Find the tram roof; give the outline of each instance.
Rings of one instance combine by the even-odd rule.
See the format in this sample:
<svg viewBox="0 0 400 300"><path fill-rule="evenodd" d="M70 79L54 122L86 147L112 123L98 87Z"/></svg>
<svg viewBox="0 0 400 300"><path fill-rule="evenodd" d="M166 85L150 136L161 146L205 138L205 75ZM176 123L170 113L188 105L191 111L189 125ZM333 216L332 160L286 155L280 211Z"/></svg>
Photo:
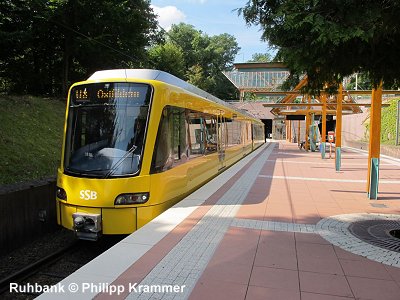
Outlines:
<svg viewBox="0 0 400 300"><path fill-rule="evenodd" d="M87 79L90 80L100 80L112 78L135 78L149 80L154 80L166 83L171 85L176 86L201 97L214 102L252 118L256 118L255 116L245 111L239 109L239 110L228 103L197 87L175 76L163 71L150 69L113 69L109 70L104 70L96 72Z"/></svg>

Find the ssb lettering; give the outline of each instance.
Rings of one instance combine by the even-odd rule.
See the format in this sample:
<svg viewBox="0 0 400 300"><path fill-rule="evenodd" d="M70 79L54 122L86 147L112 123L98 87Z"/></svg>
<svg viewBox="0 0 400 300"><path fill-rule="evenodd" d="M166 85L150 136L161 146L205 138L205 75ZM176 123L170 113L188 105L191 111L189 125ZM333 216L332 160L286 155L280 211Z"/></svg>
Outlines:
<svg viewBox="0 0 400 300"><path fill-rule="evenodd" d="M80 193L80 199L87 200L93 200L97 199L97 193L96 191L86 190L81 190Z"/></svg>

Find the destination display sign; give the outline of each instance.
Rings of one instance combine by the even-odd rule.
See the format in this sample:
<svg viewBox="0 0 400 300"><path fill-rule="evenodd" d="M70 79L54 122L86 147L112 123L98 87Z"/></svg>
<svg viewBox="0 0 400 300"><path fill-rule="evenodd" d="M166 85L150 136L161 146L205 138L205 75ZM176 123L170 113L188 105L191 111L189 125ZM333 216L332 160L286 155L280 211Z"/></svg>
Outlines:
<svg viewBox="0 0 400 300"><path fill-rule="evenodd" d="M151 88L148 84L132 83L96 83L92 84L86 84L73 87L70 94L71 104L98 103L110 103L116 100L125 100L132 101L139 104L148 104L149 102Z"/></svg>

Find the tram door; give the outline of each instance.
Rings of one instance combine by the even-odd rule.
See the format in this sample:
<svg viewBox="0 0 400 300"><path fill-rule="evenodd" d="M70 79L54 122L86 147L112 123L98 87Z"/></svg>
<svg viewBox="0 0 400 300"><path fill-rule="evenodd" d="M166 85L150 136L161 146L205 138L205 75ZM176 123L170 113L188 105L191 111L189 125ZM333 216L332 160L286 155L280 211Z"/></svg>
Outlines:
<svg viewBox="0 0 400 300"><path fill-rule="evenodd" d="M218 115L217 123L218 125L218 149L219 165L219 169L221 169L225 167L225 151L227 143L227 131L226 124L222 115Z"/></svg>

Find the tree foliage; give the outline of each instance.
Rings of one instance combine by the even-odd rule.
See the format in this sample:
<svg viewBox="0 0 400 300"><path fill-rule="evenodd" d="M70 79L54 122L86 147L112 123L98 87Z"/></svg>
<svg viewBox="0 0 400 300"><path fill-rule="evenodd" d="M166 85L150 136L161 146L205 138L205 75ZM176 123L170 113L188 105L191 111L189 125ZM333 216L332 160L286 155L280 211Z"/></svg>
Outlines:
<svg viewBox="0 0 400 300"><path fill-rule="evenodd" d="M354 74L354 76L351 76L350 80L347 85L346 88L346 89L351 90L370 90L372 87L371 82L367 73L361 73L359 74ZM357 81L356 79L357 76Z"/></svg>
<svg viewBox="0 0 400 300"><path fill-rule="evenodd" d="M388 107L383 108L382 112L381 127L381 141L384 142L388 141L392 141L396 139L396 126L397 122L399 122L397 119L397 103L400 99L398 98L394 98L396 99L391 99L389 102L390 106Z"/></svg>
<svg viewBox="0 0 400 300"><path fill-rule="evenodd" d="M196 84L211 93L223 98L235 98L235 89L221 72L232 68L233 62L239 48L235 38L228 34L209 36L187 24L174 25L168 34L159 32L156 17L151 8L149 0L100 0L96 1L82 0L5 0L0 2L0 88L13 92L46 95L65 95L70 84L85 79L98 69L123 68L155 68L163 70Z"/></svg>
<svg viewBox="0 0 400 300"><path fill-rule="evenodd" d="M358 72L366 72L375 88L382 80L389 85L400 78L400 62L398 55L400 48L400 19L397 15L400 8L400 1L375 0L251 0L238 12L243 15L247 23L261 26L263 33L262 38L279 49L278 57L288 65L292 73L299 74L304 73L308 75L310 90L316 92L320 90L324 83L339 83L343 77Z"/></svg>
<svg viewBox="0 0 400 300"><path fill-rule="evenodd" d="M148 53L151 64L153 66L157 69L170 73L182 79L185 75L185 65L184 54L181 47L178 46L171 42L167 42L163 44L161 43L156 45L149 49Z"/></svg>
<svg viewBox="0 0 400 300"><path fill-rule="evenodd" d="M150 2L146 0L119 0L115 1L105 0L92 1L86 0L7 0L0 3L0 35L1 45L0 49L1 81L9 82L11 90L15 92L38 94L59 94L66 91L71 82L82 80L95 71L99 69L131 67L142 65L146 58L145 48L157 39L157 24L156 17L150 7Z"/></svg>
<svg viewBox="0 0 400 300"><path fill-rule="evenodd" d="M266 63L271 61L272 59L271 55L268 53L256 53L252 55L252 58L247 62L253 62Z"/></svg>
<svg viewBox="0 0 400 300"><path fill-rule="evenodd" d="M210 36L198 30L193 26L185 23L181 23L172 26L171 30L165 34L165 43L161 45L155 45L149 51L152 65L160 70L167 71L173 74L222 99L232 99L237 97L235 88L221 72L232 69L234 60L240 48L238 46L236 39L232 35L226 34L222 34L214 36ZM170 45L174 45L175 51L180 52L173 59L165 60L161 57L165 54L159 50L168 47L173 47ZM182 63L184 72L182 73Z"/></svg>

